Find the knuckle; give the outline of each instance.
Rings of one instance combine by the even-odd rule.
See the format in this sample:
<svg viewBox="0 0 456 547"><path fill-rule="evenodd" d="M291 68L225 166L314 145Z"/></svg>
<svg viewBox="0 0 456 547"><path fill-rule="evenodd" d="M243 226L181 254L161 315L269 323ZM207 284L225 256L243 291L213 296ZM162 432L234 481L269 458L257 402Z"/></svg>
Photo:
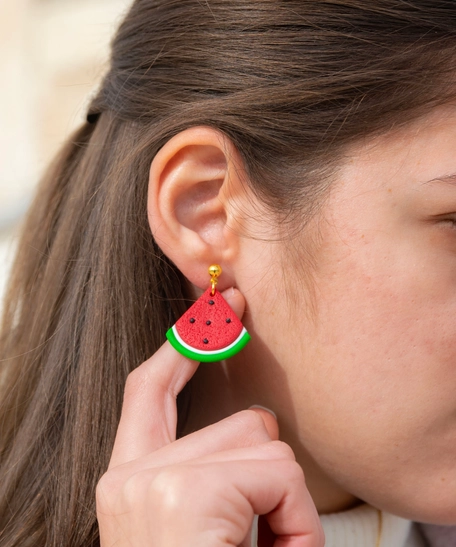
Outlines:
<svg viewBox="0 0 456 547"><path fill-rule="evenodd" d="M128 374L125 386L125 393L136 392L137 390L142 388L144 381L144 375L140 366L132 371Z"/></svg>
<svg viewBox="0 0 456 547"><path fill-rule="evenodd" d="M279 459L290 460L294 462L296 460L295 455L291 447L286 443L282 441L278 440L274 440L269 443L272 456Z"/></svg>
<svg viewBox="0 0 456 547"><path fill-rule="evenodd" d="M320 524L319 531L317 538L317 543L318 547L324 547L326 543L326 540L323 528Z"/></svg>
<svg viewBox="0 0 456 547"><path fill-rule="evenodd" d="M161 510L171 513L175 512L181 507L185 500L189 499L189 495L196 490L200 482L196 472L189 467L177 467L165 469L156 474L154 478L150 483L149 488L149 494L152 498L159 502Z"/></svg>
<svg viewBox="0 0 456 547"><path fill-rule="evenodd" d="M117 479L112 471L108 471L101 477L96 486L95 492L96 496L96 505L98 509L104 511L108 510L110 503L118 488L118 483Z"/></svg>
<svg viewBox="0 0 456 547"><path fill-rule="evenodd" d="M185 467L177 467L175 468L170 468L160 471L155 477L151 484L152 491L162 494L166 492L170 492L178 494L186 491L190 488L194 486L193 474Z"/></svg>
<svg viewBox="0 0 456 547"><path fill-rule="evenodd" d="M140 396L144 396L152 399L162 397L164 393L169 392L174 397L178 395L170 392L170 387L164 383L160 376L151 371L149 367L143 366L141 365L129 373L126 380L124 391L124 402L129 403L135 400Z"/></svg>
<svg viewBox="0 0 456 547"><path fill-rule="evenodd" d="M126 507L133 507L137 504L140 503L143 498L143 492L146 484L150 481L150 477L147 476L147 470L143 470L135 473L129 476L127 480L123 483L122 488L121 496L122 500L122 504Z"/></svg>
<svg viewBox="0 0 456 547"><path fill-rule="evenodd" d="M315 527L313 531L313 541L312 545L315 545L315 547L325 547L326 541L325 535L321 523L320 519L318 519L318 526Z"/></svg>
<svg viewBox="0 0 456 547"><path fill-rule="evenodd" d="M301 466L294 460L284 460L282 464L283 466L282 472L284 479L290 482L296 484L294 483L300 482L305 483L305 479L304 472Z"/></svg>
<svg viewBox="0 0 456 547"><path fill-rule="evenodd" d="M124 401L129 402L127 401L133 400L140 394L150 390L150 376L144 367L140 366L135 369L129 373L126 380L124 392Z"/></svg>
<svg viewBox="0 0 456 547"><path fill-rule="evenodd" d="M243 410L237 414L237 418L240 423L243 427L249 431L256 431L260 430L266 432L266 428L263 420L260 415L256 412L252 410Z"/></svg>

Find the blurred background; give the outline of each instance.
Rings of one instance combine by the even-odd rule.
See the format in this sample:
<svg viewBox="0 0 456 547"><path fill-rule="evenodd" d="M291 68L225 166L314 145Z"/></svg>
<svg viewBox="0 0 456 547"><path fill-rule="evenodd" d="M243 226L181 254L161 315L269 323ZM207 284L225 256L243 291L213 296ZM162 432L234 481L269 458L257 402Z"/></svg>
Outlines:
<svg viewBox="0 0 456 547"><path fill-rule="evenodd" d="M0 103L2 107L0 111L0 312L6 278L14 253L18 229L22 218L34 194L36 184L53 155L74 129L82 122L88 104L108 66L110 40L133 0L0 0Z"/></svg>

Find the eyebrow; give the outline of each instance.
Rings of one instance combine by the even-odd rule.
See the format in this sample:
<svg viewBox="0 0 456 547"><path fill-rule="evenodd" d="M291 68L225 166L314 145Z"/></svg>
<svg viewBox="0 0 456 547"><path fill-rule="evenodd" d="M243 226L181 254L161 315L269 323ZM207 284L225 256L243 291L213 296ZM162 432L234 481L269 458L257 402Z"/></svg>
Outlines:
<svg viewBox="0 0 456 547"><path fill-rule="evenodd" d="M438 182L448 184L456 184L456 173L452 173L454 174L440 176L425 182L423 183L426 184Z"/></svg>

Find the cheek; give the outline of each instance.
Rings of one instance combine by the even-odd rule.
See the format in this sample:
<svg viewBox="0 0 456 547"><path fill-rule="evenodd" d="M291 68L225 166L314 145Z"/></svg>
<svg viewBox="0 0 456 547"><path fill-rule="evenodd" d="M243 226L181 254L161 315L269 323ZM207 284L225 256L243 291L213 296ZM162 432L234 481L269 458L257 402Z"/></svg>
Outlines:
<svg viewBox="0 0 456 547"><path fill-rule="evenodd" d="M313 348L310 364L306 368L305 386L296 379L300 392L296 400L300 406L299 414L308 417L300 426L303 441L320 464L341 483L364 499L384 503L396 512L408 517L406 505L420 489L424 492L429 489L427 510L431 511L436 482L446 477L448 488L454 487L456 480L456 401L454 395L456 388L456 304L454 280L446 265L435 261L417 269L415 257L399 247L397 253L388 255L377 248L363 248L345 255L343 260L335 260L332 270L323 272L318 286L318 308L312 341L306 340ZM396 484L396 501L391 499L391 480ZM456 513L453 502L450 519L456 520ZM414 514L425 516L421 508L417 507ZM402 493L404 505L397 501Z"/></svg>
<svg viewBox="0 0 456 547"><path fill-rule="evenodd" d="M345 380L345 384L355 390L362 400L376 402L387 410L400 389L402 397L407 400L423 394L423 388L442 387L444 383L455 379L456 345L456 293L452 277L444 274L445 269L434 264L416 269L416 263L409 254L385 255L374 250L370 253L363 253L363 260L358 255L339 263L336 276L331 276L332 281L319 286L320 294L316 324L319 353L325 362L323 366L339 381Z"/></svg>

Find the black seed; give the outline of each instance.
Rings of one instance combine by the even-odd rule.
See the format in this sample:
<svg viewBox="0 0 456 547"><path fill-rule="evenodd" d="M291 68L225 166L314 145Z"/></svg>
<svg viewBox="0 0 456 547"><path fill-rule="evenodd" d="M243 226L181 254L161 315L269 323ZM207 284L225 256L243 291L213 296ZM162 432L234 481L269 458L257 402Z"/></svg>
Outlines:
<svg viewBox="0 0 456 547"><path fill-rule="evenodd" d="M190 321L190 323L195 323L195 319L193 318L191 318Z"/></svg>
<svg viewBox="0 0 456 547"><path fill-rule="evenodd" d="M208 303L211 305L214 305L215 302L212 300L211 299Z"/></svg>
<svg viewBox="0 0 456 547"><path fill-rule="evenodd" d="M206 320L206 325L211 325L211 321L209 319L207 322Z"/></svg>
<svg viewBox="0 0 456 547"><path fill-rule="evenodd" d="M231 323L231 319L229 318L227 318L226 321L226 323Z"/></svg>
<svg viewBox="0 0 456 547"><path fill-rule="evenodd" d="M208 344L209 342L207 338L206 337L203 341L204 344Z"/></svg>

